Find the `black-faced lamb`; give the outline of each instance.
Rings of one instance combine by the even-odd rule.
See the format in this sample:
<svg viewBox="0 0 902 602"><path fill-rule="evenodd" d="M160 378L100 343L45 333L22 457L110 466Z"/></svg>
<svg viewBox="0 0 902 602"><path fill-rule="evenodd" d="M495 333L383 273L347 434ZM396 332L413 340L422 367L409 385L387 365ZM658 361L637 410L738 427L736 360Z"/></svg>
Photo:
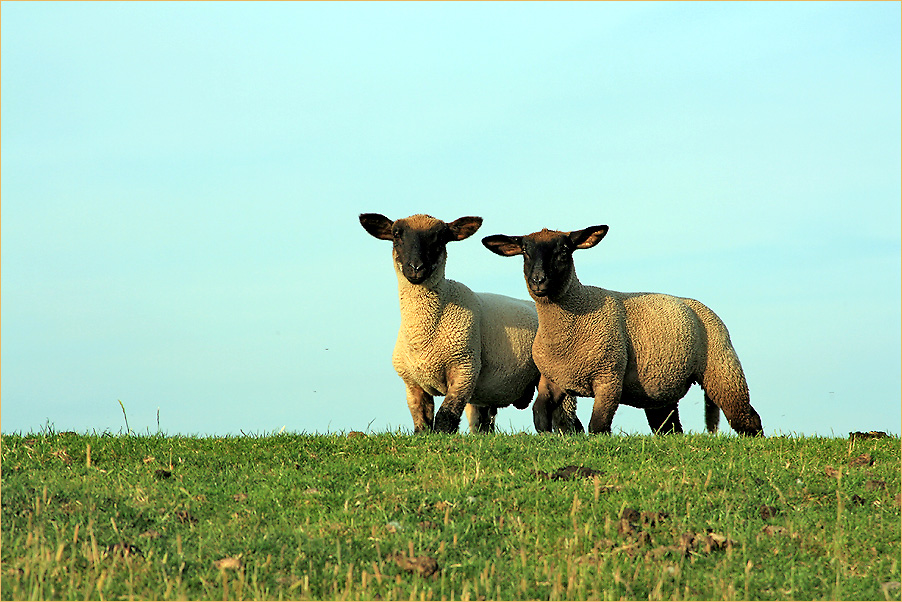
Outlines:
<svg viewBox="0 0 902 602"><path fill-rule="evenodd" d="M763 435L760 417L750 404L747 382L725 325L708 307L695 300L661 294L617 292L581 284L576 275L572 254L575 250L593 248L607 234L608 226L599 225L572 232L544 230L524 236L493 235L481 241L490 251L503 256L523 255L526 284L538 311L539 329L533 344L533 357L544 378L552 382L553 400L566 393L595 399L588 429L590 433L609 433L615 411L620 403L644 409L653 432L682 432L676 405L693 383L699 383L705 392L706 428L716 432L720 407L734 431L746 435Z"/></svg>
<svg viewBox="0 0 902 602"><path fill-rule="evenodd" d="M511 404L520 409L528 407L538 387L534 416L536 428L541 431L582 432L583 427L576 415L576 403L572 397L552 397L550 387L543 381L532 359L531 349L539 321L534 305L527 301L489 293L475 293L463 284L445 277L446 243L465 240L481 226L482 218L462 217L450 223L422 214L393 221L380 214L368 213L358 216L362 227L375 238L393 242L392 258L398 281L401 321L393 356L393 366L405 384L408 404L416 432L427 430L456 433L465 408L471 432L493 432L497 409ZM446 396L435 416L433 396Z"/></svg>

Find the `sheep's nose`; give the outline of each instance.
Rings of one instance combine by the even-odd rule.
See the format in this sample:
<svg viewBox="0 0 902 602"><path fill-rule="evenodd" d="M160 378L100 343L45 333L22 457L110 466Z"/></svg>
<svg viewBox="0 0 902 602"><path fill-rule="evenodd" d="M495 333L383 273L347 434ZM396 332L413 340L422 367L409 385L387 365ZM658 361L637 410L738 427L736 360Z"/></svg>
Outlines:
<svg viewBox="0 0 902 602"><path fill-rule="evenodd" d="M421 284L428 276L426 267L422 261L407 261L403 270L405 276L412 284Z"/></svg>
<svg viewBox="0 0 902 602"><path fill-rule="evenodd" d="M530 281L535 285L541 285L545 283L547 279L544 273L533 273L530 278Z"/></svg>

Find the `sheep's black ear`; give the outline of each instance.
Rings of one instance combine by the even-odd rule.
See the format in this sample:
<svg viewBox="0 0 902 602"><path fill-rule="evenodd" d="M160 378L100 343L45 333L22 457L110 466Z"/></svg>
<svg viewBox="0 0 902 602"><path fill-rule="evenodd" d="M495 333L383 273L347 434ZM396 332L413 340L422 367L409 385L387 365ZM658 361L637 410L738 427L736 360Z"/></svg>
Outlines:
<svg viewBox="0 0 902 602"><path fill-rule="evenodd" d="M383 215L375 213L367 213L359 215L359 220L363 228L374 237L381 240L392 240L392 229L393 221Z"/></svg>
<svg viewBox="0 0 902 602"><path fill-rule="evenodd" d="M473 216L465 216L458 219L448 224L449 232L449 241L460 241L469 237L477 231L481 225L483 221L481 217Z"/></svg>
<svg viewBox="0 0 902 602"><path fill-rule="evenodd" d="M575 249L586 249L591 248L598 244L604 237L607 233L609 229L607 225L596 225L577 231L570 232L568 235L572 244Z"/></svg>
<svg viewBox="0 0 902 602"><path fill-rule="evenodd" d="M511 256L520 255L523 253L521 236L508 236L499 234L486 237L482 239L482 244L489 250L501 256Z"/></svg>

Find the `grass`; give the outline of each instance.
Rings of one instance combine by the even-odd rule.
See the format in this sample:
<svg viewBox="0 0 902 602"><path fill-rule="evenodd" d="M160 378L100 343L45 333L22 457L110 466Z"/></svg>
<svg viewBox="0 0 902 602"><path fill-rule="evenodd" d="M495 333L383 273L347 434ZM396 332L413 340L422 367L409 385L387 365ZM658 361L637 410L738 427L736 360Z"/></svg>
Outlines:
<svg viewBox="0 0 902 602"><path fill-rule="evenodd" d="M574 437L503 434L482 436L382 434L286 435L209 438L153 436L97 436L47 432L37 435L2 435L2 550L0 596L4 599L550 599L900 599L900 439L865 440L781 437L751 439L711 435ZM557 480L542 475L573 464L603 471L600 475ZM417 571L410 557L435 559L438 571Z"/></svg>

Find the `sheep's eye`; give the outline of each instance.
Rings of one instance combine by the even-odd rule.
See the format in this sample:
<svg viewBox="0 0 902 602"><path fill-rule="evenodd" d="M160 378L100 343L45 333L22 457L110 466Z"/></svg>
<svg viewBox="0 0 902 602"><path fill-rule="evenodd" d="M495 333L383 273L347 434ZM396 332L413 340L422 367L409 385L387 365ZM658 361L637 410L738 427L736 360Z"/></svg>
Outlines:
<svg viewBox="0 0 902 602"><path fill-rule="evenodd" d="M392 236L394 240L400 240L402 233L401 229L397 229L392 232Z"/></svg>

